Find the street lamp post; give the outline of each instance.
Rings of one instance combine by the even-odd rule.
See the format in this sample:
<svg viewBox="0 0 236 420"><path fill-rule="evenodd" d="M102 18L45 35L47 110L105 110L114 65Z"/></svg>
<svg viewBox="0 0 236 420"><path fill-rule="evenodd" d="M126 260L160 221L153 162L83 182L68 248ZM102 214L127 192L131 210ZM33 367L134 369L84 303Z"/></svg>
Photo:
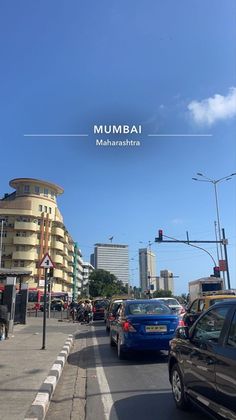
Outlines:
<svg viewBox="0 0 236 420"><path fill-rule="evenodd" d="M221 235L220 216L219 213L219 204L217 188L217 184L223 181L227 181L232 179L232 177L236 175L236 173L233 173L229 175L215 180L207 177L203 174L201 173L197 173L197 176L203 178L203 179L198 178L194 177L192 179L196 181L203 182L207 182L213 184L214 188L215 201L216 205L217 224L218 228L218 233L219 241L220 241L222 240ZM222 243L220 242L220 254L222 261L223 259L223 254ZM225 281L225 279L224 272L223 270L223 276ZM217 252L218 254L218 249Z"/></svg>

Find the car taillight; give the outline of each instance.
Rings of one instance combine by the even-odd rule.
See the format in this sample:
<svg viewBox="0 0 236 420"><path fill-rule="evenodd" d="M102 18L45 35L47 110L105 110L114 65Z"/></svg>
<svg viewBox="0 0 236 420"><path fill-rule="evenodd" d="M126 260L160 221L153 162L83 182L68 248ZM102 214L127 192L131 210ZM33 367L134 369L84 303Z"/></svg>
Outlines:
<svg viewBox="0 0 236 420"><path fill-rule="evenodd" d="M182 327L186 326L186 325L183 319L180 319L178 323L178 327Z"/></svg>
<svg viewBox="0 0 236 420"><path fill-rule="evenodd" d="M136 332L135 328L132 325L129 321L124 321L122 324L122 328L124 332Z"/></svg>

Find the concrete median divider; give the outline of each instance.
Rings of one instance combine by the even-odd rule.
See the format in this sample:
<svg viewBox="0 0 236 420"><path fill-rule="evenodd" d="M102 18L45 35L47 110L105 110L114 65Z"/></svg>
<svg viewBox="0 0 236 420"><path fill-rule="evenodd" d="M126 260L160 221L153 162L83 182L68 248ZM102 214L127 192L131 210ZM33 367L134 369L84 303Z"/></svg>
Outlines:
<svg viewBox="0 0 236 420"><path fill-rule="evenodd" d="M50 370L48 375L42 384L32 404L26 414L23 420L42 420L45 418L51 399L64 367L74 341L74 335L69 335L62 349L58 355Z"/></svg>

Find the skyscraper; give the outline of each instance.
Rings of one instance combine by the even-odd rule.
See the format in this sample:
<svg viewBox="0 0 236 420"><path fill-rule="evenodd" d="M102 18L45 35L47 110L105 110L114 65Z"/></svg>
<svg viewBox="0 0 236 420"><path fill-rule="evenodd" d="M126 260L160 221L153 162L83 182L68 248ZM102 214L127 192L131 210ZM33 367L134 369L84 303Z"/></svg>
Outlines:
<svg viewBox="0 0 236 420"><path fill-rule="evenodd" d="M92 259L95 269L102 269L106 270L110 272L116 276L118 280L122 281L123 284L128 284L129 278L129 264L128 249L128 245L116 244L104 244L99 243L95 244L93 257Z"/></svg>
<svg viewBox="0 0 236 420"><path fill-rule="evenodd" d="M164 284L164 290L170 290L174 295L174 285L173 272L170 271L166 269L160 271L160 277L163 278Z"/></svg>
<svg viewBox="0 0 236 420"><path fill-rule="evenodd" d="M143 249L139 249L139 261L140 281L140 286L142 290L143 291L150 288L150 280L156 276L156 257L154 253L149 249L145 248L141 248Z"/></svg>

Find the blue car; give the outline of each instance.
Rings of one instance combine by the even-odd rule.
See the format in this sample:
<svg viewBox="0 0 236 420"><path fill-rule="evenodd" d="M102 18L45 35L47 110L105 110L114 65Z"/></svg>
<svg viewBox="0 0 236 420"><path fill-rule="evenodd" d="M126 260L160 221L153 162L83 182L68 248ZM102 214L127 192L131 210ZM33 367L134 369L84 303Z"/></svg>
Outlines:
<svg viewBox="0 0 236 420"><path fill-rule="evenodd" d="M113 320L110 322L110 342L111 346L117 346L118 359L122 359L129 350L152 350L156 351L169 349L169 341L173 338L175 331L179 324L179 318L170 308L158 301L145 299L147 300L131 300L123 301L118 308Z"/></svg>

